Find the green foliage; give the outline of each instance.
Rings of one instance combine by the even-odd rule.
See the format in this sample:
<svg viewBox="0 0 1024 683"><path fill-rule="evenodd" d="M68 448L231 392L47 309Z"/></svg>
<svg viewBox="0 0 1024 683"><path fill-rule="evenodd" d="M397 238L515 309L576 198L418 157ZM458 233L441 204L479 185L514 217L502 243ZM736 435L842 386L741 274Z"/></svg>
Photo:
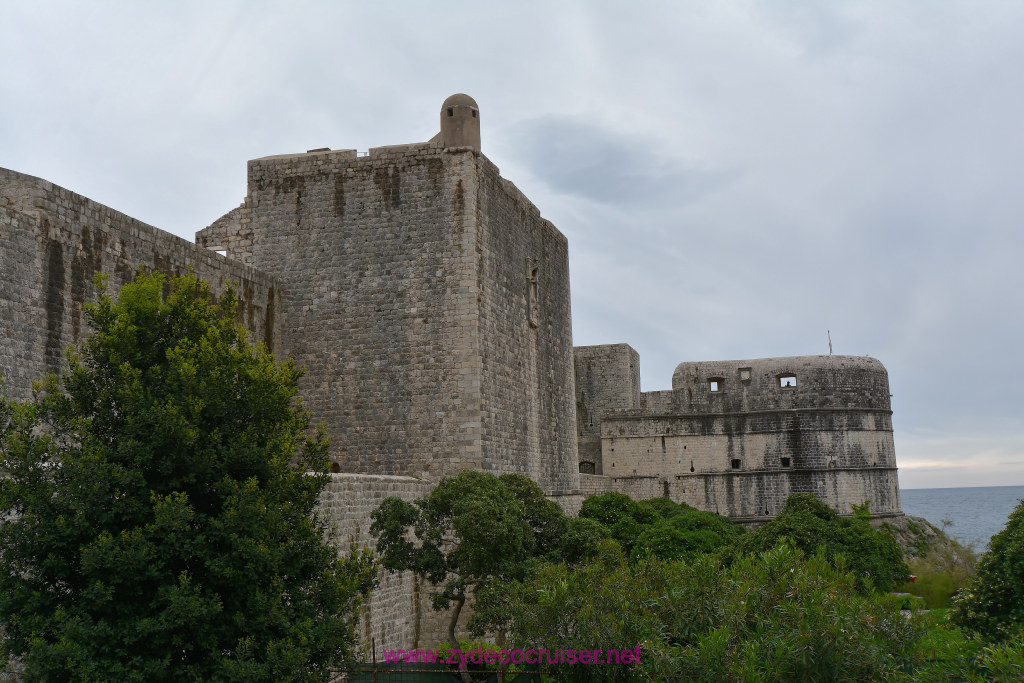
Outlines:
<svg viewBox="0 0 1024 683"><path fill-rule="evenodd" d="M1005 640L994 644L987 643L975 632L960 629L947 619L947 610L933 610L922 617L922 637L915 648L910 666L905 667L905 675L896 679L910 683L932 683L936 681L963 681L973 683L1024 681L1024 631L1017 631Z"/></svg>
<svg viewBox="0 0 1024 683"><path fill-rule="evenodd" d="M834 562L841 555L845 555L844 564L856 575L861 591L872 587L889 592L909 580L909 570L897 543L888 531L875 529L870 523L866 507L858 508L853 518L841 518L831 509L811 494L793 494L789 498L783 510L770 522L739 539L735 547L740 553L763 552L775 546L783 539L787 539L806 553L813 554L820 546Z"/></svg>
<svg viewBox="0 0 1024 683"><path fill-rule="evenodd" d="M596 520L610 530L611 535L634 560L649 555L664 559L688 557L700 552L711 552L731 544L744 530L723 516L698 510L685 504L677 504L666 498L658 498L636 502L623 494L612 492L585 499L578 518Z"/></svg>
<svg viewBox="0 0 1024 683"><path fill-rule="evenodd" d="M630 557L635 561L648 554L661 559L674 559L693 558L696 554L710 553L729 546L743 533L743 529L723 516L708 512L701 511L686 505L679 505L672 509L666 509L666 517L647 527L636 540ZM665 499L660 499L672 505L676 505Z"/></svg>
<svg viewBox="0 0 1024 683"><path fill-rule="evenodd" d="M1006 527L990 540L989 551L980 559L976 575L965 583L963 588L953 599L951 617L954 623L981 633L987 639L994 642L1005 640L1024 628L1024 500L1010 514Z"/></svg>
<svg viewBox="0 0 1024 683"><path fill-rule="evenodd" d="M933 609L949 607L951 598L959 589L975 572L975 562L971 550L956 545L932 545L923 556L910 558L907 562L911 573L917 577L914 581L905 583L900 590L922 597L927 608Z"/></svg>
<svg viewBox="0 0 1024 683"><path fill-rule="evenodd" d="M455 629L460 611L473 590L486 592L489 582L521 580L540 565L541 558L557 556L567 523L559 507L545 499L538 485L522 475L508 474L499 477L488 473L467 470L442 480L429 496L409 503L397 498L387 498L372 514L371 532L377 537L377 549L384 567L392 571L412 571L431 582L437 589L432 593L433 609L443 610L455 605L449 624L449 639L454 648L457 643ZM473 619L499 619L500 611L493 613L481 610Z"/></svg>
<svg viewBox="0 0 1024 683"><path fill-rule="evenodd" d="M548 666L562 681L648 680L658 676L692 676L699 680L791 681L804 680L858 681L879 679L894 673L918 636L916 624L902 615L894 601L883 595L864 595L855 590L856 577L838 568L823 552L807 559L799 550L786 545L739 559L727 567L713 556L696 554L690 562L649 560L612 565L595 563L578 567L550 566L525 583L505 586L503 607L509 611L511 648L581 649L642 647L640 665L600 665L564 664Z"/></svg>
<svg viewBox="0 0 1024 683"><path fill-rule="evenodd" d="M298 370L292 362L278 363L262 348L253 348L233 319L237 300L230 292L215 304L205 284L187 276L168 283L159 275L140 278L122 288L116 303L101 287L98 301L85 307L93 330L76 353L69 353L69 369L62 378L48 377L29 404L2 403L1 468L9 475L0 482L0 509L12 518L0 528L0 613L5 629L4 651L23 659L28 680L326 680L329 668L351 652L356 608L376 570L364 554L343 561L325 540L326 522L313 511L327 477L327 443L321 435L308 437L309 415L295 405Z"/></svg>
<svg viewBox="0 0 1024 683"><path fill-rule="evenodd" d="M564 561L573 564L590 560L597 556L601 541L610 538L611 533L609 529L595 520L587 518L570 518L564 535L561 541L561 551Z"/></svg>
<svg viewBox="0 0 1024 683"><path fill-rule="evenodd" d="M599 496L593 496L585 499L581 507L579 517L593 519L610 528L625 517L635 520L643 516L642 523L649 523L656 518L652 511L644 512L640 505L625 494L610 492Z"/></svg>

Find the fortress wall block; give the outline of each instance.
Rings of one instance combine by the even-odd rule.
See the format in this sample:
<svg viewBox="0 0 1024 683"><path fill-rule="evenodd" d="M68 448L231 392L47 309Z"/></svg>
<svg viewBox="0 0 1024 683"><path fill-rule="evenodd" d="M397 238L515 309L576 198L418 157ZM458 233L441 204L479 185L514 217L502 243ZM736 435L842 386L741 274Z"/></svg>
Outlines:
<svg viewBox="0 0 1024 683"><path fill-rule="evenodd" d="M280 321L275 312L280 310L279 290L273 277L202 248L44 180L0 168L0 320L0 370L10 396L23 401L31 397L31 382L63 366L63 348L78 341L88 330L81 305L94 297L93 277L98 271L108 274L111 293L133 277L139 268L183 275L190 270L209 283L214 294L221 294L233 282L239 299L238 320L250 330L253 339L274 349L279 340Z"/></svg>
<svg viewBox="0 0 1024 683"><path fill-rule="evenodd" d="M606 416L616 413L638 409L641 395L639 354L627 344L610 345L582 346L574 347L574 363L579 453L578 461L580 472L592 474L603 474L601 454L601 425Z"/></svg>
<svg viewBox="0 0 1024 683"><path fill-rule="evenodd" d="M852 514L854 505L870 502L871 513L881 516L901 515L887 373L879 361L867 357L810 356L680 364L675 371L672 391L641 393L638 407L608 414L600 419L601 460L604 473L613 477L661 477L669 498L745 521L766 521L779 511L790 493L811 492L842 514Z"/></svg>
<svg viewBox="0 0 1024 683"><path fill-rule="evenodd" d="M572 496L578 491L576 408L573 396L573 364L567 240L513 184L501 178L497 168L483 156L477 156L477 221L474 258L477 262L479 345L481 378L482 468L498 472L518 472L535 480L552 496Z"/></svg>
<svg viewBox="0 0 1024 683"><path fill-rule="evenodd" d="M278 277L289 322L281 335L284 352L309 368L299 390L316 418L326 423L334 457L343 471L417 476L437 480L466 468L527 474L550 495L574 495L577 489L567 241L512 184L501 178L496 167L472 147L446 147L438 142L375 148L365 157L348 150L268 157L249 162L248 194L242 205L197 235L199 244L226 249L228 256L253 265Z"/></svg>

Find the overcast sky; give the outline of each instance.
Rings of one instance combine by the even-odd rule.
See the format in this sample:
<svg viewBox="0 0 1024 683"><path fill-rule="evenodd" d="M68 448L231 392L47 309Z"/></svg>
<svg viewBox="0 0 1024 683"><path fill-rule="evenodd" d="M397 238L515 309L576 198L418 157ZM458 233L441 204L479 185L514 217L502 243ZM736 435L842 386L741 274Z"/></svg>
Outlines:
<svg viewBox="0 0 1024 683"><path fill-rule="evenodd" d="M838 354L876 356L889 370L900 481L903 488L1024 484L1024 345L1022 244L1024 136L1024 2L722 2L262 2L64 2L0 0L0 166L37 175L186 239L243 200L246 159L323 147L357 149L427 140L437 132L440 104L450 93L467 92L480 104L483 152L569 237L575 344L629 343L640 352L643 390L668 389L678 362L828 353L827 329Z"/></svg>

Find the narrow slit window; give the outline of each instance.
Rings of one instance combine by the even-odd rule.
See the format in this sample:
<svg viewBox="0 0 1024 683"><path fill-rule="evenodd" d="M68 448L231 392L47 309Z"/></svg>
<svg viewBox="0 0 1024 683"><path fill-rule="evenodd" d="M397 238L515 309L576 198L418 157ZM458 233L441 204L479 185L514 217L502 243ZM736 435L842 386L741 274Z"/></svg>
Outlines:
<svg viewBox="0 0 1024 683"><path fill-rule="evenodd" d="M452 107L448 107L450 108L447 108L447 114L449 117L453 117L454 115L454 111Z"/></svg>
<svg viewBox="0 0 1024 683"><path fill-rule="evenodd" d="M797 384L797 378L795 374L787 373L778 376L778 379L780 388L796 388Z"/></svg>
<svg viewBox="0 0 1024 683"><path fill-rule="evenodd" d="M535 266L529 270L528 293L528 322L533 327L539 326L539 268Z"/></svg>

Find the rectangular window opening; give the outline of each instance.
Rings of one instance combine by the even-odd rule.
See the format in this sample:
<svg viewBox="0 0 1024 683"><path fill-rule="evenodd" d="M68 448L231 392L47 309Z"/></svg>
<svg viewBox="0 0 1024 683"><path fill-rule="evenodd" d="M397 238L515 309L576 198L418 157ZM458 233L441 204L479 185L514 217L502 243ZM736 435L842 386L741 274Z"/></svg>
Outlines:
<svg viewBox="0 0 1024 683"><path fill-rule="evenodd" d="M740 464L741 464L739 459L732 459L731 462L732 469L740 469Z"/></svg>
<svg viewBox="0 0 1024 683"><path fill-rule="evenodd" d="M709 390L714 393L720 391L720 380L716 379L712 379L708 381Z"/></svg>
<svg viewBox="0 0 1024 683"><path fill-rule="evenodd" d="M783 374L778 376L778 379L780 388L795 388L797 385L797 380L796 375L792 374Z"/></svg>
<svg viewBox="0 0 1024 683"><path fill-rule="evenodd" d="M791 465L791 459L788 457L781 457L781 466L784 468L789 468Z"/></svg>

